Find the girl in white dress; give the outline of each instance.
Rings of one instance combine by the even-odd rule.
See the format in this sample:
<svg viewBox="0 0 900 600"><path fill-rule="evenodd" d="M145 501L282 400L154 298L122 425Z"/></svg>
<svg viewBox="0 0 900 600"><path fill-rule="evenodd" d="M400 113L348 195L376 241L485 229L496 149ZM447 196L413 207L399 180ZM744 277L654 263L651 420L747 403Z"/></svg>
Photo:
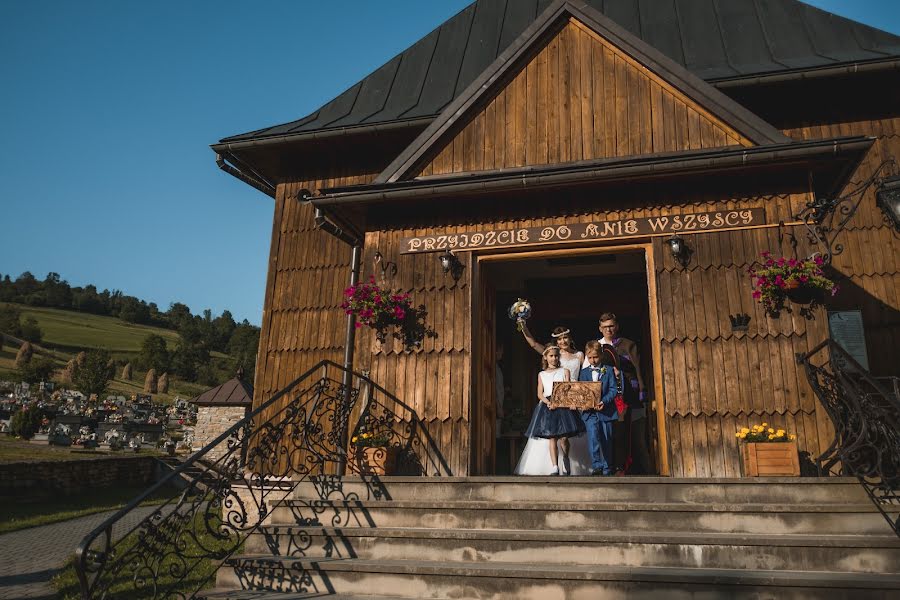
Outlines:
<svg viewBox="0 0 900 600"><path fill-rule="evenodd" d="M514 472L523 475L560 475L558 444L562 452L563 473L569 474L569 438L580 435L586 430L578 413L566 408L550 408L549 401L555 381L570 381L569 371L560 365L560 349L555 346L546 346L542 356L544 370L540 372L537 381L537 395L539 400L525 434L530 439Z"/></svg>
<svg viewBox="0 0 900 600"><path fill-rule="evenodd" d="M562 464L549 463L549 443L546 439L529 437L519 463L514 473L526 475L550 475L556 467L564 474L577 476L591 474L591 460L586 435L578 435L568 439L570 446L567 454L563 454ZM576 350L570 329L559 326L552 331L553 343L560 348L560 364L568 373L569 381L577 381L582 365L584 354ZM537 352L543 354L546 347L535 340L524 320L518 320L526 342Z"/></svg>

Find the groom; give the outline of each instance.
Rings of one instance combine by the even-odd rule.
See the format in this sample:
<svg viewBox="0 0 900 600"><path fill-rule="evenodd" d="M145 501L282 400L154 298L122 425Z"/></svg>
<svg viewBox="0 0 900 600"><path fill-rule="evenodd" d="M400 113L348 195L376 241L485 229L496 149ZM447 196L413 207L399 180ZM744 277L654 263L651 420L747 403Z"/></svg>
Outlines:
<svg viewBox="0 0 900 600"><path fill-rule="evenodd" d="M637 387L639 401L638 406L629 407L628 413L628 423L630 446L630 454L633 461L633 467L628 471L637 474L649 474L651 470L649 454L646 442L647 431L646 408L646 395L644 383L640 369L640 359L637 345L634 341L627 338L618 336L619 327L616 315L610 312L606 312L599 317L599 330L602 337L599 343L612 345L620 356L630 362L634 369L631 383L632 387Z"/></svg>

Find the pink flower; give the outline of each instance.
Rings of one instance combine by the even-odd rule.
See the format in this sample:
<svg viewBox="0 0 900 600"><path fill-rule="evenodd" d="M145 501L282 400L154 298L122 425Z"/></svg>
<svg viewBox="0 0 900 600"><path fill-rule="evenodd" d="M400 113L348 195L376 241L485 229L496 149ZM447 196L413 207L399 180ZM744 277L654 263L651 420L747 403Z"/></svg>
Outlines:
<svg viewBox="0 0 900 600"><path fill-rule="evenodd" d="M786 264L786 260L784 257L780 257L777 262L778 266L784 266L785 262Z"/></svg>
<svg viewBox="0 0 900 600"><path fill-rule="evenodd" d="M801 275L799 278L800 281L804 283L805 283L808 281L809 277L805 275Z"/></svg>
<svg viewBox="0 0 900 600"><path fill-rule="evenodd" d="M835 296L837 294L839 290L839 286L835 284L832 288L831 292L831 296Z"/></svg>
<svg viewBox="0 0 900 600"><path fill-rule="evenodd" d="M788 261L788 265L791 267L796 267L798 263L798 262L796 259L792 258Z"/></svg>
<svg viewBox="0 0 900 600"><path fill-rule="evenodd" d="M394 310L394 314L397 319L402 319L404 318L406 313L405 312L402 308L398 306Z"/></svg>
<svg viewBox="0 0 900 600"><path fill-rule="evenodd" d="M766 250L766 251L761 252L760 256L762 256L763 258L767 258L771 255L770 251Z"/></svg>
<svg viewBox="0 0 900 600"><path fill-rule="evenodd" d="M756 290L752 292L752 296L754 299L758 299L760 298L762 294L761 291L757 290Z"/></svg>
<svg viewBox="0 0 900 600"><path fill-rule="evenodd" d="M823 257L822 259L821 255L816 255L814 258L814 260L815 264L821 266L824 262Z"/></svg>
<svg viewBox="0 0 900 600"><path fill-rule="evenodd" d="M781 275L777 275L775 278L774 284L780 288L784 288L785 287L785 283Z"/></svg>
<svg viewBox="0 0 900 600"><path fill-rule="evenodd" d="M356 321L355 326L357 329L362 327L362 323Z"/></svg>

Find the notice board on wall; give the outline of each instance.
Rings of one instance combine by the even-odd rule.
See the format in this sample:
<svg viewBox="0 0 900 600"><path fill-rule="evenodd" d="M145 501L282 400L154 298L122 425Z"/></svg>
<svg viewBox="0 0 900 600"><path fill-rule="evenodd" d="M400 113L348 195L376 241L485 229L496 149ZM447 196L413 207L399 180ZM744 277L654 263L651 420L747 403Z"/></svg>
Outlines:
<svg viewBox="0 0 900 600"><path fill-rule="evenodd" d="M865 334L861 312L857 310L828 312L828 322L831 339L839 345L855 360L868 371L869 366L865 338Z"/></svg>

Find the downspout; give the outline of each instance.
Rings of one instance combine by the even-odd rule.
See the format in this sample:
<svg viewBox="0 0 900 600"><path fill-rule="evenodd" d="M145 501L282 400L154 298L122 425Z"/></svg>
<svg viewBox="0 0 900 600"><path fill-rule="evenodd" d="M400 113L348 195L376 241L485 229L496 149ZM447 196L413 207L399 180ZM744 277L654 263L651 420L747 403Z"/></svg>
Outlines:
<svg viewBox="0 0 900 600"><path fill-rule="evenodd" d="M343 405L339 421L340 431L339 440L343 443L347 441L348 431L349 410L351 398L353 365L356 325L355 315L350 312L347 317L345 337L344 370L342 379L343 393ZM316 228L325 231L352 247L351 260L350 287L356 286L359 281L362 247L360 239L339 227L327 218L323 209L315 208L315 222ZM346 469L347 451L340 455L337 469L338 475L343 475Z"/></svg>

